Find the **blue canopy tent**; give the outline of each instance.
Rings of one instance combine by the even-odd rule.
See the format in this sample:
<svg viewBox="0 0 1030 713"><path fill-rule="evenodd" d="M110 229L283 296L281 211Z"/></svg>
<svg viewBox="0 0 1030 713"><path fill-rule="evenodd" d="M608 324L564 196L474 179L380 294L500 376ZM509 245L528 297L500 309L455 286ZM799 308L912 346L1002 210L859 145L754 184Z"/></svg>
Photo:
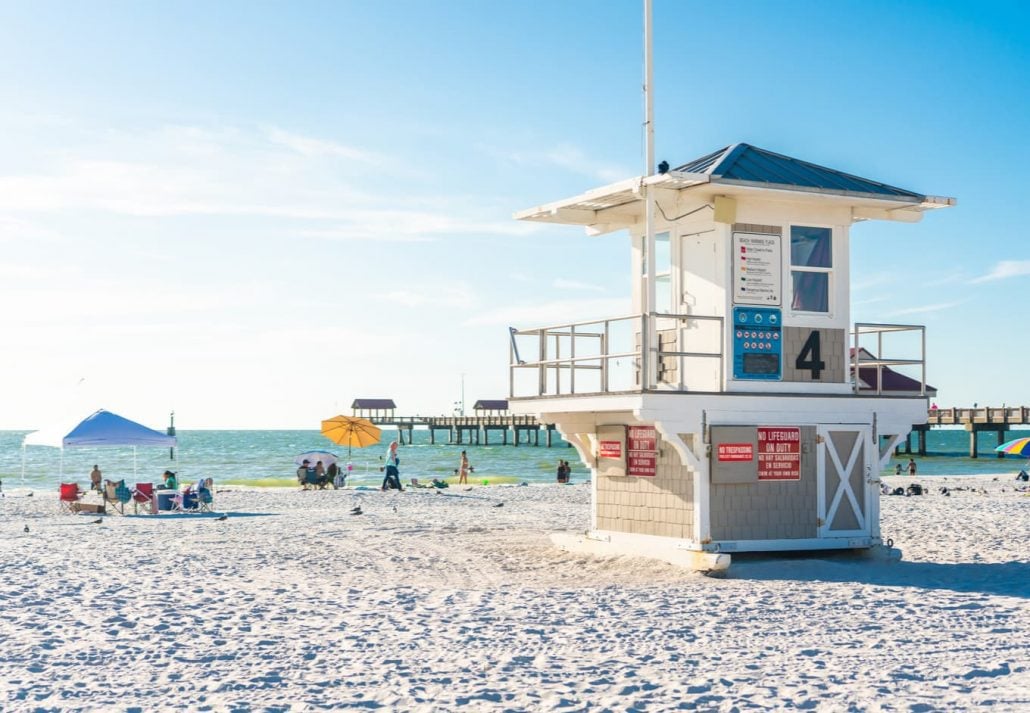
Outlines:
<svg viewBox="0 0 1030 713"><path fill-rule="evenodd" d="M62 446L66 448L77 447L132 446L134 477L136 474L136 446L152 446L175 447L177 443L176 437L152 429L108 411L101 409L84 420L62 439Z"/></svg>
<svg viewBox="0 0 1030 713"><path fill-rule="evenodd" d="M133 468L136 475L136 446L149 446L175 447L178 443L176 437L154 430L106 410L100 409L79 423L69 432L61 437L51 430L36 431L27 435L23 442L23 455L22 480L24 481L25 460L24 449L26 445L45 445L61 448L61 472L63 476L63 449L77 447L132 446L133 450Z"/></svg>

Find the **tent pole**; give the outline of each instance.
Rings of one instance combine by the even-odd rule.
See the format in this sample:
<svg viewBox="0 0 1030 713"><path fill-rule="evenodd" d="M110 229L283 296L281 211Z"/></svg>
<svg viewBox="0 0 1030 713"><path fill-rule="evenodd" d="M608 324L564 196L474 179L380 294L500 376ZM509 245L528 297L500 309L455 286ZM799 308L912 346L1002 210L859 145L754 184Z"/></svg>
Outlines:
<svg viewBox="0 0 1030 713"><path fill-rule="evenodd" d="M133 454L133 458L134 480L137 479L137 451L136 446L133 446L132 449Z"/></svg>

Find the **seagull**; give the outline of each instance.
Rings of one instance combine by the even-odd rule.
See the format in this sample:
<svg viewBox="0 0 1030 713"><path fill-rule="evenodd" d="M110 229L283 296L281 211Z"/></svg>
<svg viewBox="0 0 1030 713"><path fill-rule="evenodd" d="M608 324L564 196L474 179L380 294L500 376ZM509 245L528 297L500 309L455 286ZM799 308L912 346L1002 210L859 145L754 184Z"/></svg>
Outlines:
<svg viewBox="0 0 1030 713"><path fill-rule="evenodd" d="M227 514L223 514L219 517L215 519L218 521L223 521L227 519Z"/></svg>
<svg viewBox="0 0 1030 713"><path fill-rule="evenodd" d="M93 521L92 520L92 524L101 524L103 521L102 517L101 519L97 519Z"/></svg>
<svg viewBox="0 0 1030 713"><path fill-rule="evenodd" d="M354 515L361 515L362 513L362 509L360 505L351 510L351 514Z"/></svg>
<svg viewBox="0 0 1030 713"><path fill-rule="evenodd" d="M28 533L30 530L29 526L25 524L23 532Z"/></svg>
<svg viewBox="0 0 1030 713"><path fill-rule="evenodd" d="M497 508L505 506L503 502L499 502L491 506Z"/></svg>

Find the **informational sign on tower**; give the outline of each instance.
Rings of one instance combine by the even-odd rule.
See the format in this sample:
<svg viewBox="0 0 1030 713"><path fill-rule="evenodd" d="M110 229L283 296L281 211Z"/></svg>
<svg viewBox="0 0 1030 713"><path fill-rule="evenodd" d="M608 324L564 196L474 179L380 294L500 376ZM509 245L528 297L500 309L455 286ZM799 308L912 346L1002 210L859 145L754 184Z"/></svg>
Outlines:
<svg viewBox="0 0 1030 713"><path fill-rule="evenodd" d="M652 477L656 475L658 454L657 443L657 432L654 426L626 426L626 474L632 476L645 476Z"/></svg>
<svg viewBox="0 0 1030 713"><path fill-rule="evenodd" d="M800 480L800 462L801 458L800 437L800 427L759 427L757 431L758 453L758 480Z"/></svg>
<svg viewBox="0 0 1030 713"><path fill-rule="evenodd" d="M781 302L781 236L734 232L733 237L733 261L734 303L741 304L771 306L778 306Z"/></svg>

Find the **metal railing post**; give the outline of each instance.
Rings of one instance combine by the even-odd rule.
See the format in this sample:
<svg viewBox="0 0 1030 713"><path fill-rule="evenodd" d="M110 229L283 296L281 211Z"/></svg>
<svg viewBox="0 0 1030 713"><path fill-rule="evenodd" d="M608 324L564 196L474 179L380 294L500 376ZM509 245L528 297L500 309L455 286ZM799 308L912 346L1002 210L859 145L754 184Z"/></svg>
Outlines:
<svg viewBox="0 0 1030 713"><path fill-rule="evenodd" d="M920 357L921 361L921 390L920 395L926 397L926 348L925 327L920 328L921 336L921 353Z"/></svg>
<svg viewBox="0 0 1030 713"><path fill-rule="evenodd" d="M538 396L543 396L546 391L546 341L547 335L546 330L539 330L539 341L538 345L539 359L540 364L538 368Z"/></svg>
<svg viewBox="0 0 1030 713"><path fill-rule="evenodd" d="M602 393L607 393L609 389L609 358L608 358L610 338L610 320L605 320L604 323L603 333L601 337L601 347L600 352L602 356L601 363L601 387Z"/></svg>
<svg viewBox="0 0 1030 713"><path fill-rule="evenodd" d="M649 387L649 355L650 337L647 313L641 314L641 343L640 366L640 373L639 378L642 390L647 391Z"/></svg>
<svg viewBox="0 0 1030 713"><path fill-rule="evenodd" d="M576 355L575 342L575 326L574 324L570 326L570 357L573 361L570 362L570 378L569 393L574 395L576 393L575 386L575 382L576 364L575 359Z"/></svg>

